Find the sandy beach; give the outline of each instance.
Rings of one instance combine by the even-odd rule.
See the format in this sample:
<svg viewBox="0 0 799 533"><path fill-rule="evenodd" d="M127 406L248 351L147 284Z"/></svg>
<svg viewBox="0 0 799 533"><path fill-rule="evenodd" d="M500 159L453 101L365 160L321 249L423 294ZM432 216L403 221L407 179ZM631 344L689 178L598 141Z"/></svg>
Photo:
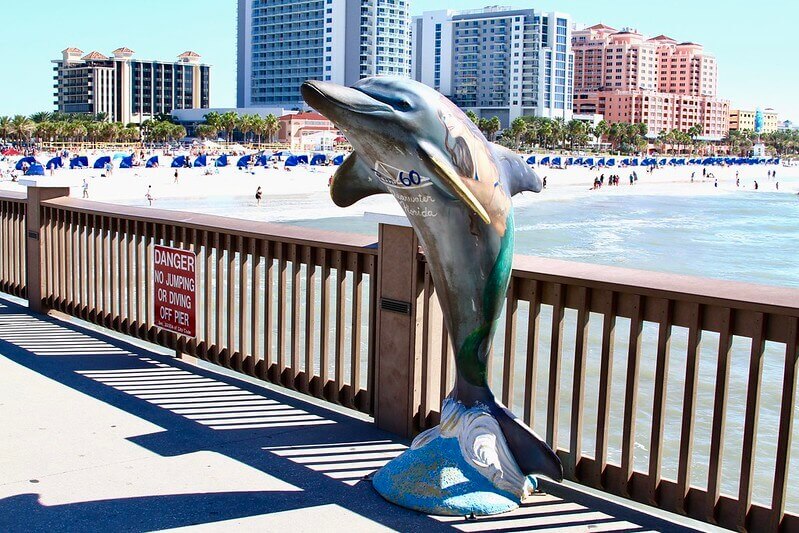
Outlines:
<svg viewBox="0 0 799 533"><path fill-rule="evenodd" d="M205 212L216 198L239 198L244 212L256 208L255 191L260 186L263 191L262 211L255 215L242 212L242 217L279 221L342 216L356 216L367 211L396 211L396 203L387 196L371 197L347 209L336 208L327 195L328 183L337 166L299 166L286 171L280 162L278 169L259 167L245 170L230 166L219 168L179 168L177 183L174 177L175 169L169 167L167 158L160 168L135 167L130 169L114 168L110 176L102 176L106 171L94 169L60 169L39 179L39 183L66 180L72 187L72 196L81 198L83 180L87 181L89 200L135 205L148 206L146 195L150 186L154 207ZM759 182L759 192L775 192L780 181L779 192L796 194L799 190L799 167L757 165L733 167L706 167L713 177L703 177L703 168L698 166L665 167L649 172L643 167L592 169L572 166L566 169L535 166L536 173L547 179L547 188L542 195L525 194L515 199L518 207L537 201L552 200L561 201L584 195L638 195L642 194L688 196L735 191L754 191L754 180ZM8 178L11 161L0 162L5 176L0 183L0 190L24 192L25 186ZM619 186L607 186L607 177L616 173L620 178ZM594 178L605 175L605 186L593 191ZM629 176L634 170L638 176L636 184L630 185ZM769 171L777 171L777 179L766 177ZM736 172L741 186L736 188Z"/></svg>

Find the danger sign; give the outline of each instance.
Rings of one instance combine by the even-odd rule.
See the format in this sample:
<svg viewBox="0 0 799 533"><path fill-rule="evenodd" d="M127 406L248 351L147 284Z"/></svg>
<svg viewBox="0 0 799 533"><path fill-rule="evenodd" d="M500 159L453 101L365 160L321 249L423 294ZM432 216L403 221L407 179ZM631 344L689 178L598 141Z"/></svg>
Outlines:
<svg viewBox="0 0 799 533"><path fill-rule="evenodd" d="M192 337L196 336L196 255L188 251L156 245L154 249L153 269L154 273L154 301L155 325L164 329Z"/></svg>

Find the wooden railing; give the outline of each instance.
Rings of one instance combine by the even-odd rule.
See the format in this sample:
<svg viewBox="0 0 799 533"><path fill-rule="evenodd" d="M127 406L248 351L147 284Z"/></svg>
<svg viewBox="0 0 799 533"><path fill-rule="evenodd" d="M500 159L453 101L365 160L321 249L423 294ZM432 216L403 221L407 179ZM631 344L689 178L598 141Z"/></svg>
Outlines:
<svg viewBox="0 0 799 533"><path fill-rule="evenodd" d="M26 195L21 193L3 192L0 196L0 291L22 298L26 297L26 270L25 237L26 203Z"/></svg>
<svg viewBox="0 0 799 533"><path fill-rule="evenodd" d="M374 342L368 325L374 321L375 296L371 281L375 268L377 250L366 246L372 241L355 236L304 230L260 223L160 210L145 210L60 197L42 203L42 249L47 267L43 274L43 296L46 306L82 319L247 374L368 413L374 409L370 385L373 370ZM198 254L197 293L198 297L197 338L177 336L154 327L152 296L152 250L155 243L194 251Z"/></svg>
<svg viewBox="0 0 799 533"><path fill-rule="evenodd" d="M494 346L489 378L498 397L549 442L562 458L567 479L728 528L757 531L799 531L799 495L791 490L799 481L799 436L795 435L799 308L799 290L728 282L536 258L516 256L506 307ZM440 401L452 389L451 348L438 332L444 329L430 277L420 256L423 325L422 372L429 379L417 420L419 430L437 424Z"/></svg>
<svg viewBox="0 0 799 533"><path fill-rule="evenodd" d="M787 488L799 483L796 398L799 316L799 290L737 283L517 256L504 312L493 347L489 376L495 394L551 444L562 458L567 479L728 528L755 531L799 531L799 497ZM369 238L195 214L117 206L61 197L28 205L29 213L39 212L38 228L28 228L28 246L40 251L41 277L33 285L41 285L42 304L98 325L371 414L379 426L409 436L438 422L440 402L453 387L453 360L430 273L411 230L382 224L377 248ZM176 336L153 327L151 250L158 243L194 250L199 256L197 338ZM22 294L25 253L22 198L2 193L2 290Z"/></svg>

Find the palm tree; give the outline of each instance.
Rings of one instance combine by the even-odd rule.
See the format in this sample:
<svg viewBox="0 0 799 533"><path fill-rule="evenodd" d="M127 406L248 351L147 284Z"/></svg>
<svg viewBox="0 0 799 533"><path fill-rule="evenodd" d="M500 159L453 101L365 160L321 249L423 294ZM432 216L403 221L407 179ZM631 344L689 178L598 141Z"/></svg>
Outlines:
<svg viewBox="0 0 799 533"><path fill-rule="evenodd" d="M13 133L20 142L29 140L35 129L35 123L23 115L15 115L11 120L11 133Z"/></svg>
<svg viewBox="0 0 799 533"><path fill-rule="evenodd" d="M601 120L593 129L594 136L595 136L598 143L602 143L601 142L605 135L607 135L609 131L609 125L605 120Z"/></svg>
<svg viewBox="0 0 799 533"><path fill-rule="evenodd" d="M465 114L475 125L479 125L479 119L475 112L471 110L467 110Z"/></svg>
<svg viewBox="0 0 799 533"><path fill-rule="evenodd" d="M273 114L268 114L264 119L264 132L268 139L270 143L274 141L274 137L277 133L279 131L280 125L279 119Z"/></svg>
<svg viewBox="0 0 799 533"><path fill-rule="evenodd" d="M263 137L265 127L264 118L259 115L251 115L251 126L253 134L258 137L258 143L260 146Z"/></svg>
<svg viewBox="0 0 799 533"><path fill-rule="evenodd" d="M33 114L29 117L34 123L41 124L41 123L53 121L53 114L49 112L38 112Z"/></svg>
<svg viewBox="0 0 799 533"><path fill-rule="evenodd" d="M218 134L214 127L207 124L200 124L195 127L195 135L201 139L205 140L215 138Z"/></svg>
<svg viewBox="0 0 799 533"><path fill-rule="evenodd" d="M233 133L238 125L239 119L238 115L235 111L232 111L221 114L220 119L220 129L226 132L228 142L232 141Z"/></svg>
<svg viewBox="0 0 799 533"><path fill-rule="evenodd" d="M7 116L0 116L0 138L4 139L4 140L9 138L12 130L11 123L11 118Z"/></svg>
<svg viewBox="0 0 799 533"><path fill-rule="evenodd" d="M254 122L253 119L254 115L243 115L238 117L237 124L237 129L241 132L244 137L244 141L247 142L248 140L248 134L253 131Z"/></svg>
<svg viewBox="0 0 799 533"><path fill-rule="evenodd" d="M571 149L574 149L575 144L581 145L586 140L587 134L587 125L581 121L573 119L566 124L566 133L569 140Z"/></svg>
<svg viewBox="0 0 799 533"><path fill-rule="evenodd" d="M519 117L512 122L510 127L507 132L513 139L513 145L514 149L518 150L521 144L521 140L527 129L527 123L523 118Z"/></svg>

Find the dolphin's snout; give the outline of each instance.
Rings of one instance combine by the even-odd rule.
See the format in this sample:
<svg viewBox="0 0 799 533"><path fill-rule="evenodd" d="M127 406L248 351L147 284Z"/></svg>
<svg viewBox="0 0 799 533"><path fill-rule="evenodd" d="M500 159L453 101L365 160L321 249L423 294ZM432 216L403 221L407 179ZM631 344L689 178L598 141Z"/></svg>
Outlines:
<svg viewBox="0 0 799 533"><path fill-rule="evenodd" d="M312 107L328 118L333 119L329 114L334 114L341 111L347 111L358 114L375 114L394 111L390 106L373 98L361 91L333 83L316 80L308 80L301 85L301 93L304 100Z"/></svg>

